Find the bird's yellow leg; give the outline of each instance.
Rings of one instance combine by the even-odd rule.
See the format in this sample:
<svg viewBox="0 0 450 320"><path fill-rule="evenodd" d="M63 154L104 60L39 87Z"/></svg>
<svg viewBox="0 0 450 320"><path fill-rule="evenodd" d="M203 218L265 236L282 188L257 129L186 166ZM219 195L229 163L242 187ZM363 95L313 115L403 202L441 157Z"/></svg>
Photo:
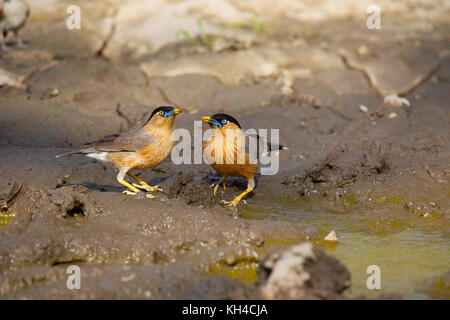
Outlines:
<svg viewBox="0 0 450 320"><path fill-rule="evenodd" d="M164 190L158 186L151 186L149 185L144 181L135 175L129 172L127 174L131 177L138 181L141 184L134 184L132 185L138 188L143 189L147 191L153 192L154 191L158 191L162 192Z"/></svg>
<svg viewBox="0 0 450 320"><path fill-rule="evenodd" d="M225 174L219 181L219 182L211 184L210 187L210 188L214 187L214 196L216 195L218 187L219 187L221 183L223 183L223 187L226 192L226 183L227 177Z"/></svg>
<svg viewBox="0 0 450 320"><path fill-rule="evenodd" d="M131 190L124 190L122 193L130 195L134 195L139 192L141 191L126 181L122 179L117 181L120 181L118 182L125 186Z"/></svg>
<svg viewBox="0 0 450 320"><path fill-rule="evenodd" d="M223 200L220 202L230 206L236 206L241 199L253 190L253 188L249 187L245 190L245 191L236 197L231 201L227 201Z"/></svg>

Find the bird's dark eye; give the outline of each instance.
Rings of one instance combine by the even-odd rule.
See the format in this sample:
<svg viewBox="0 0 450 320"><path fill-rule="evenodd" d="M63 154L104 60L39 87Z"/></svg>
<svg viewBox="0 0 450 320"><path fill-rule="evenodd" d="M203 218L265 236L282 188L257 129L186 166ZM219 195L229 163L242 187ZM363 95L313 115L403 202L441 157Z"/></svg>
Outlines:
<svg viewBox="0 0 450 320"><path fill-rule="evenodd" d="M226 124L228 121L224 119L222 120L222 124Z"/></svg>
<svg viewBox="0 0 450 320"><path fill-rule="evenodd" d="M164 111L159 111L158 113L161 115L165 114L164 113Z"/></svg>

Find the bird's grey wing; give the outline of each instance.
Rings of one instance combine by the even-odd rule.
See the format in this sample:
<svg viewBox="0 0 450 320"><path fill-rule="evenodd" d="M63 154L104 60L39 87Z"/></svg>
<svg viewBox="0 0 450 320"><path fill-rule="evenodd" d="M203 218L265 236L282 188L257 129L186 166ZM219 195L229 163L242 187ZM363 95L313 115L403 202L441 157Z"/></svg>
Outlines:
<svg viewBox="0 0 450 320"><path fill-rule="evenodd" d="M258 154L263 153L269 153L272 151L287 149L287 148L282 145L269 143L266 139L255 133L247 133L245 134L247 150L249 145L253 143L253 144L257 143L258 153Z"/></svg>
<svg viewBox="0 0 450 320"><path fill-rule="evenodd" d="M109 142L114 141L118 136L119 138L120 134L110 134L112 135L108 135L98 140L86 143L83 145L89 146L93 146L101 142Z"/></svg>
<svg viewBox="0 0 450 320"><path fill-rule="evenodd" d="M122 134L115 134L106 136L101 139L100 140L88 143L86 145L93 148L98 151L105 152L139 152L146 146L155 142L155 137L142 129L137 130Z"/></svg>

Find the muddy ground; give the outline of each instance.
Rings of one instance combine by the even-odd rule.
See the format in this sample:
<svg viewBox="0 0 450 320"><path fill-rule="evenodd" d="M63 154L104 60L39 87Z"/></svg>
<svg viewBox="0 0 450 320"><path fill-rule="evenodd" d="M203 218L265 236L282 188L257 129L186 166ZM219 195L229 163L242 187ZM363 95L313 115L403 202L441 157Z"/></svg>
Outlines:
<svg viewBox="0 0 450 320"><path fill-rule="evenodd" d="M158 183L165 191L156 199L123 195L113 168L80 156L56 159L55 155L79 147L85 142L140 126L157 105L179 105L185 112L176 119L175 127L193 130L193 120L218 112L234 114L244 128L280 128L280 143L290 148L280 154L280 172L273 176L259 176L256 189L243 207L264 201L269 211L271 204L299 201L344 215L353 204L372 209L368 217L368 229L380 223L396 229L408 228L403 219L450 238L450 146L450 43L448 22L424 16L419 19L389 15L383 18L383 30L368 30L365 25L365 14L348 17L337 16L317 21L307 21L280 13L267 19L271 23L258 32L249 24L234 28L210 45L171 36L171 43L155 37L154 45L136 46L142 28L150 28L152 20L141 16L137 22L126 16L135 9L117 5L109 20L102 13L106 8L101 5L89 7L85 30L68 30L65 26L66 12L54 3L53 9L36 6L22 35L30 41L27 48L0 54L0 202L4 226L0 228L0 297L5 298L260 298L255 269L273 247L307 241L320 242L326 234L314 224L271 219L233 218L230 210L221 206L218 200L231 199L245 188L245 180L230 179L229 187L214 197L208 185L219 178L207 165L173 165L169 159L156 168L146 170L139 176L151 183ZM83 275L83 290L66 290L66 267L73 264L80 265ZM197 17L212 15L210 29L215 35L223 24L220 14L188 11L182 20L190 27ZM338 293L301 297L345 298L342 284ZM385 205L397 199L395 216ZM384 98L394 93L406 100ZM246 8L237 8L244 15L235 19L245 19ZM166 16L162 13L154 19L160 21ZM338 282L347 276L343 271ZM128 33L130 38L117 39Z"/></svg>

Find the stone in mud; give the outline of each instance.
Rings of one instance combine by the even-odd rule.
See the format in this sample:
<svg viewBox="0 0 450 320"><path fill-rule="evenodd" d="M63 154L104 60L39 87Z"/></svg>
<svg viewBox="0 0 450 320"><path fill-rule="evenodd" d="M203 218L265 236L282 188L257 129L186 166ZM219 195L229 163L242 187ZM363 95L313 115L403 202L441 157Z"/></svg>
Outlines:
<svg viewBox="0 0 450 320"><path fill-rule="evenodd" d="M337 242L338 240L337 235L336 237L336 232L333 230L325 237L324 238L325 241L333 242Z"/></svg>
<svg viewBox="0 0 450 320"><path fill-rule="evenodd" d="M346 268L336 259L327 255L322 251L316 248L310 243L303 243L283 249L280 249L265 257L261 262L258 271L258 285L261 296L265 299L336 299L343 298L344 291L350 287L350 274Z"/></svg>
<svg viewBox="0 0 450 320"><path fill-rule="evenodd" d="M404 104L408 106L410 106L410 102L405 98L397 96L399 95L393 94L392 95L388 95L384 97L384 103L387 103L395 107L400 107Z"/></svg>

